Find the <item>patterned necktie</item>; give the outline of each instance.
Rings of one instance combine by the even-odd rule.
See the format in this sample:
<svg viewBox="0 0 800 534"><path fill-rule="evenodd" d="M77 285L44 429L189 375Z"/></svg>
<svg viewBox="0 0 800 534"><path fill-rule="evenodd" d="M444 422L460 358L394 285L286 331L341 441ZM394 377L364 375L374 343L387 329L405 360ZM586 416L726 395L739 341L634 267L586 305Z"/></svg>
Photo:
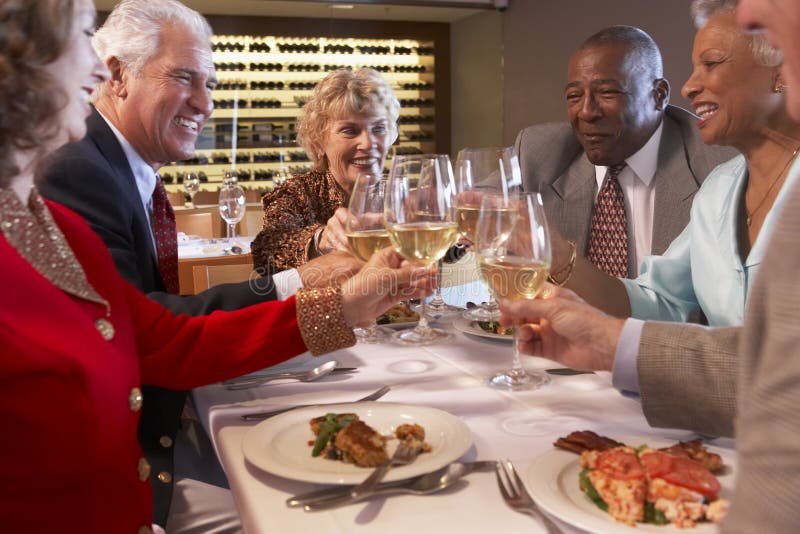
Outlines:
<svg viewBox="0 0 800 534"><path fill-rule="evenodd" d="M179 293L177 238L177 232L174 212L168 200L165 188L157 174L156 186L152 198L152 207L151 222L156 245L159 270L167 291L174 294Z"/></svg>
<svg viewBox="0 0 800 534"><path fill-rule="evenodd" d="M602 187L597 197L593 212L588 251L588 259L601 270L612 276L624 278L628 276L628 247L627 221L623 191L618 180L618 175L626 165L624 162L608 168Z"/></svg>

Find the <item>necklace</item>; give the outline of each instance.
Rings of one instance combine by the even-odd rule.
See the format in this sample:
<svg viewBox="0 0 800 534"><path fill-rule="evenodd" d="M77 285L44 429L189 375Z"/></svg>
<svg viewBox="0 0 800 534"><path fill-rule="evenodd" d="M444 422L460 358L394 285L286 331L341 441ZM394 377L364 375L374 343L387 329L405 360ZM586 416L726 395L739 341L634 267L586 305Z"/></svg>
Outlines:
<svg viewBox="0 0 800 534"><path fill-rule="evenodd" d="M752 211L748 211L745 204L746 224L749 228L752 223L752 218L764 204L766 200L775 186L785 174L790 165L794 160L800 150L800 146L793 151L793 152L781 171L774 180L756 207Z"/></svg>

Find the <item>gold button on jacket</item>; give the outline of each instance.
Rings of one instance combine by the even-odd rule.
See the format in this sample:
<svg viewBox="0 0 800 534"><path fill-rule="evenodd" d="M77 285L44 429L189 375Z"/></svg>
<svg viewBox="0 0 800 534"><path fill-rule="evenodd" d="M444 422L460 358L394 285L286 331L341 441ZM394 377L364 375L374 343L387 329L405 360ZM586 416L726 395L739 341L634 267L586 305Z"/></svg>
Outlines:
<svg viewBox="0 0 800 534"><path fill-rule="evenodd" d="M144 482L149 479L150 473L151 468L148 462L145 458L140 458L138 462L137 470L140 481Z"/></svg>
<svg viewBox="0 0 800 534"><path fill-rule="evenodd" d="M169 484L172 480L172 476L169 472L165 471L159 472L157 477L159 481L165 484Z"/></svg>
<svg viewBox="0 0 800 534"><path fill-rule="evenodd" d="M143 400L142 392L139 387L135 387L131 389L129 396L129 404L131 411L136 412L140 410L142 406Z"/></svg>
<svg viewBox="0 0 800 534"><path fill-rule="evenodd" d="M108 320L104 318L100 318L95 321L96 328L102 336L104 340L109 341L113 340L115 334L115 330L113 324Z"/></svg>
<svg viewBox="0 0 800 534"><path fill-rule="evenodd" d="M159 438L159 442L162 447L164 448L168 448L172 447L173 443L173 439L168 436L164 435Z"/></svg>

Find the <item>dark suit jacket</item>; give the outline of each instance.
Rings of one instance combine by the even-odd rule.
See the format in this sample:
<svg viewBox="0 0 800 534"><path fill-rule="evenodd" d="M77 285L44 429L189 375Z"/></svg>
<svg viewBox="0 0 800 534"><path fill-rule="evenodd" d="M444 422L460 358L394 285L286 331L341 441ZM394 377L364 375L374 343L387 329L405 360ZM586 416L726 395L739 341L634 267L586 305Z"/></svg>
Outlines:
<svg viewBox="0 0 800 534"><path fill-rule="evenodd" d="M94 109L87 121L87 134L82 140L64 146L50 158L38 184L41 194L78 212L107 245L119 272L128 281L173 312L201 316L216 310L233 310L275 298L274 285L268 294L256 294L247 283L218 286L195 296L180 296L167 293L158 269L156 257L147 220L134 177L122 148L104 119ZM159 481L156 475L163 471L173 473L172 445L180 424L180 416L187 393L145 385L143 406L139 429L140 444L153 469L151 480L154 493L154 522L165 525L171 499L172 484Z"/></svg>
<svg viewBox="0 0 800 534"><path fill-rule="evenodd" d="M587 251L594 201L597 189L594 166L587 158L570 125L563 122L537 125L526 128L518 134L515 144L515 152L519 155L524 187L528 190L541 192L548 219L566 238L575 242L579 251ZM709 172L717 165L736 155L736 151L725 147L712 147L704 144L695 125L695 119L685 110L672 106L667 106L658 158L657 170L654 177L655 191L652 244L652 254L662 254L688 223L693 196ZM638 267L629 263L629 275L634 275ZM629 242L633 243L633 236L629 236Z"/></svg>

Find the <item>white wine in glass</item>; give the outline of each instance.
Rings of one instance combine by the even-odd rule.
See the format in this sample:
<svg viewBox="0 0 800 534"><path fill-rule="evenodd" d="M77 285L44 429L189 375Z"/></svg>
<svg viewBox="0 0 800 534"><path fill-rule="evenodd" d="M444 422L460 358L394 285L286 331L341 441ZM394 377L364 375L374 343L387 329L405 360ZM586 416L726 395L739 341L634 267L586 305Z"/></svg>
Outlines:
<svg viewBox="0 0 800 534"><path fill-rule="evenodd" d="M465 148L460 151L456 162L455 175L458 194L456 206L459 229L463 238L474 243L477 237L478 220L480 215L482 194L493 193L505 195L522 193L522 181L518 158L511 147L489 147L487 148ZM490 301L464 313L465 318L476 321L496 321L499 317L499 310L493 293L490 293ZM498 219L511 222L512 218L502 218ZM494 208L499 210L508 209L501 206Z"/></svg>
<svg viewBox="0 0 800 534"><path fill-rule="evenodd" d="M394 247L406 260L421 266L430 266L442 258L447 251L457 240L458 230L455 218L455 186L450 159L445 155L413 155L394 157L387 187L385 203L385 215L386 227ZM426 315L426 303L423 298L419 324L413 330L395 333L395 339L402 344L423 345L446 339L450 335L442 330L429 327Z"/></svg>
<svg viewBox="0 0 800 534"><path fill-rule="evenodd" d="M384 203L386 182L380 174L370 173L360 173L357 177L350 196L345 232L350 247L354 255L364 261L368 261L375 252L391 245L390 239L384 223ZM367 328L355 328L355 334L360 341L368 343L375 343L387 340L390 334L387 330L378 327L374 322Z"/></svg>
<svg viewBox="0 0 800 534"><path fill-rule="evenodd" d="M494 297L512 300L531 299L537 298L549 273L551 258L551 249L548 231L540 196L536 194L487 194L482 196L475 244L476 254L481 275ZM494 375L488 380L491 386L512 390L535 389L549 382L549 376L544 372L528 372L522 367L515 332L512 365L511 369Z"/></svg>

